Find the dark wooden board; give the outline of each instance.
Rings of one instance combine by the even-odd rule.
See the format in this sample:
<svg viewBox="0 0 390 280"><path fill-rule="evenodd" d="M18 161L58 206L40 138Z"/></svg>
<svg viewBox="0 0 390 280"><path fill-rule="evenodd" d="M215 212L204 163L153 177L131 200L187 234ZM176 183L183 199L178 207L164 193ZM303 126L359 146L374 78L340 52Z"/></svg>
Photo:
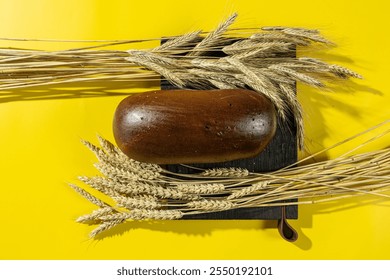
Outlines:
<svg viewBox="0 0 390 280"><path fill-rule="evenodd" d="M208 169L222 167L238 167L245 168L252 172L267 172L272 171L294 164L297 160L297 145L296 128L292 117L288 117L288 123L279 120L277 130L275 136L263 152L257 156L253 158L232 161L220 163L202 164L190 164L191 166ZM282 218L282 207L255 207L251 208L235 209L213 213L209 213L185 216L183 219L195 219L199 220L206 219L216 220L235 219L251 219L278 220ZM181 165L165 165L165 168L171 171L181 173L190 173L194 170ZM286 219L298 219L298 206L286 206ZM175 87L168 82L162 79L161 82L161 89L175 89ZM295 51L290 55L295 57ZM220 53L215 55L221 56Z"/></svg>

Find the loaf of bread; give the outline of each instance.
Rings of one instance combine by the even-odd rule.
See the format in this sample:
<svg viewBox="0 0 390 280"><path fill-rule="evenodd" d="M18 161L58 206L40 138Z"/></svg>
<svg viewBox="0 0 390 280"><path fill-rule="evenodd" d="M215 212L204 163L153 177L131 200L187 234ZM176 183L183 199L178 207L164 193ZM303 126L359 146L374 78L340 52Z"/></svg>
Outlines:
<svg viewBox="0 0 390 280"><path fill-rule="evenodd" d="M263 95L253 91L241 89L227 90L163 90L146 92L129 96L120 103L116 110L113 123L113 131L116 142L120 149L132 159L150 163L164 164L221 162L244 158L254 157L262 151L274 136L276 129L277 121L276 112L272 103Z"/></svg>

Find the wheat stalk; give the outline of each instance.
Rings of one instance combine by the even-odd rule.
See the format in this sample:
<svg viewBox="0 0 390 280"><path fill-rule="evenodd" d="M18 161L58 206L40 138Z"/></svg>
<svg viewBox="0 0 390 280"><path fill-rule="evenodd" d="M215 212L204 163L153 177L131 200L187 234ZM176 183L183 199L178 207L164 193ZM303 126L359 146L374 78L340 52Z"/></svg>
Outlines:
<svg viewBox="0 0 390 280"><path fill-rule="evenodd" d="M136 180L132 177L118 180L115 175L108 177L80 177L81 181L101 192L105 196L113 201L112 205L104 202L76 185L71 185L74 189L87 199L101 208L78 218L77 222L101 224L91 233L92 237L127 220L164 219L179 219L184 216L242 208L296 205L320 203L364 195L372 195L378 197L390 198L387 193L390 189L390 148L353 155L351 153L373 141L388 134L390 129L376 135L343 155L330 160L302 165L294 165L267 173L252 173L245 169L239 168L217 168L206 170L193 174L180 174L165 170L160 167L159 176L143 181ZM95 153L100 150L109 151L116 155L113 159L115 165L121 163L126 156L115 146L103 138L99 137L102 148L90 144L86 145ZM322 151L327 151L390 123L389 119L381 124L347 139ZM99 163L103 167L112 164L98 157ZM299 161L301 164L321 152ZM150 166L145 163L145 169ZM134 162L128 158L128 162Z"/></svg>
<svg viewBox="0 0 390 280"><path fill-rule="evenodd" d="M197 209L203 211L209 211L207 212L214 211L219 211L232 209L235 206L233 202L223 199L222 200L208 199L203 199L205 200L192 201L187 203L186 205L187 207Z"/></svg>
<svg viewBox="0 0 390 280"><path fill-rule="evenodd" d="M209 169L204 171L199 175L206 177L244 177L248 176L249 173L248 170L241 168L236 168L230 167L232 168L219 168Z"/></svg>
<svg viewBox="0 0 390 280"><path fill-rule="evenodd" d="M181 183L175 186L180 191L184 193L199 194L205 195L208 194L217 194L222 193L225 189L225 185L223 184L189 184Z"/></svg>
<svg viewBox="0 0 390 280"><path fill-rule="evenodd" d="M161 208L162 206L155 197L141 197L137 198L118 196L114 196L113 199L117 202L118 206L123 207L130 209L154 209Z"/></svg>
<svg viewBox="0 0 390 280"><path fill-rule="evenodd" d="M101 200L91 194L85 190L74 184L69 184L70 188L71 187L77 192L89 201L94 204L102 208L110 207L110 206Z"/></svg>
<svg viewBox="0 0 390 280"><path fill-rule="evenodd" d="M0 92L21 88L54 85L75 82L116 81L152 81L159 80L161 76L176 86L183 88L188 87L201 89L212 88L250 88L266 95L275 105L281 118L285 118L288 111L293 112L297 130L299 148L303 146L304 132L301 109L294 93L295 82L299 81L315 87L326 86L322 80L354 78L362 78L359 74L339 65L329 65L325 62L310 58L294 58L296 47L305 48L312 44L333 45L330 41L322 37L317 30L310 30L302 28L280 27L264 27L260 29L234 29L234 37L231 27L238 15L234 14L212 31L208 32L195 31L179 36L167 38L166 43L152 49L123 51L102 49L102 47L125 45L148 41L159 41L164 38L138 40L102 41L97 45L81 48L53 51L14 49L0 49ZM219 58L212 55L214 53L222 53L225 57ZM246 36L247 32L251 32L250 37ZM280 86L281 83L292 86ZM29 40L23 39L7 39L11 40Z"/></svg>
<svg viewBox="0 0 390 280"><path fill-rule="evenodd" d="M230 25L234 22L238 15L238 14L234 13L225 21L220 24L216 29L211 32L200 42L194 46L192 50L187 54L190 56L200 56L204 51L215 46L218 46L221 42L221 37L227 30Z"/></svg>
<svg viewBox="0 0 390 280"><path fill-rule="evenodd" d="M87 214L79 217L76 221L80 223L96 222L96 221L100 219L100 217L110 214L111 214L116 211L111 207L104 207L102 208L101 208L94 210L93 211L91 214Z"/></svg>
<svg viewBox="0 0 390 280"><path fill-rule="evenodd" d="M126 221L125 219L116 219L118 220L113 220L102 222L98 227L91 231L90 236L92 238L93 238L98 235L105 231L106 231Z"/></svg>
<svg viewBox="0 0 390 280"><path fill-rule="evenodd" d="M110 214L103 216L99 217L100 220L105 221L129 220L147 220L151 219L156 220L169 220L180 219L183 215L182 211L174 210L160 210L138 209L133 209L128 212Z"/></svg>

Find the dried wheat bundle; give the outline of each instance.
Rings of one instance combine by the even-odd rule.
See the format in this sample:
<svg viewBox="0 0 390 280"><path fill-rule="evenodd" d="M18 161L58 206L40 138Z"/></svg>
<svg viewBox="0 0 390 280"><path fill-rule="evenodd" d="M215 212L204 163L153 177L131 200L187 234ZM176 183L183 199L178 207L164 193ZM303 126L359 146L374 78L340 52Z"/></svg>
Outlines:
<svg viewBox="0 0 390 280"><path fill-rule="evenodd" d="M59 84L71 82L84 82L101 80L118 81L146 81L159 80L161 76L176 86L182 88L208 89L213 88L249 88L264 94L273 102L281 118L286 118L287 113L292 113L297 127L299 146L303 147L303 131L302 110L295 94L295 85L296 81L316 87L325 87L324 81L350 78L362 78L359 74L341 66L328 64L320 60L306 57L296 57L296 48L306 48L312 44L332 45L332 43L320 35L319 31L301 28L279 27L264 27L260 29L232 29L231 26L238 14L233 14L213 31L209 32L196 31L176 37L167 38L166 42L160 46L152 49L123 51L102 49L101 47L138 43L151 40L139 40L104 42L96 46L56 51L13 49L0 49L0 93L10 89Z"/></svg>
<svg viewBox="0 0 390 280"><path fill-rule="evenodd" d="M82 141L97 157L99 161L95 165L102 175L94 177L78 177L83 183L101 193L103 201L85 190L89 187L84 188L71 184L73 188L88 200L100 208L78 218L78 222L100 224L90 233L91 237L128 220L164 220L179 219L186 215L194 215L209 212L214 212L245 207L258 207L279 206L317 203L369 194L381 197L390 198L385 192L390 191L390 148L350 156L351 151L335 159L314 163L288 167L268 173L252 173L240 168L220 168L200 171L194 174L181 174L168 171L155 164L144 163L133 160L124 155L117 147L98 135L100 148L87 141ZM390 132L390 129L363 143L358 148ZM311 156L299 162L301 164L314 156ZM356 137L352 137L338 144L344 143ZM299 199L292 202L291 199ZM390 123L386 121L383 125Z"/></svg>

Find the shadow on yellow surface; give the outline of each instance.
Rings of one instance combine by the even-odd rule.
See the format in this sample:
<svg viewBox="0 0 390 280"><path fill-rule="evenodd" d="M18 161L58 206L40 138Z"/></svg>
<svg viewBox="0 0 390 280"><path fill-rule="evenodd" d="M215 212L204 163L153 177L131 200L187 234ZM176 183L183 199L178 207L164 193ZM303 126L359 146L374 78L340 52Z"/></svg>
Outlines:
<svg viewBox="0 0 390 280"><path fill-rule="evenodd" d="M12 89L12 90L1 91L0 96L0 103L23 101L31 101L54 100L80 98L107 97L114 96L126 96L137 91L137 89L145 91L148 87L152 89L159 86L159 81L118 81L114 82L101 81L97 82L71 83L33 87Z"/></svg>

